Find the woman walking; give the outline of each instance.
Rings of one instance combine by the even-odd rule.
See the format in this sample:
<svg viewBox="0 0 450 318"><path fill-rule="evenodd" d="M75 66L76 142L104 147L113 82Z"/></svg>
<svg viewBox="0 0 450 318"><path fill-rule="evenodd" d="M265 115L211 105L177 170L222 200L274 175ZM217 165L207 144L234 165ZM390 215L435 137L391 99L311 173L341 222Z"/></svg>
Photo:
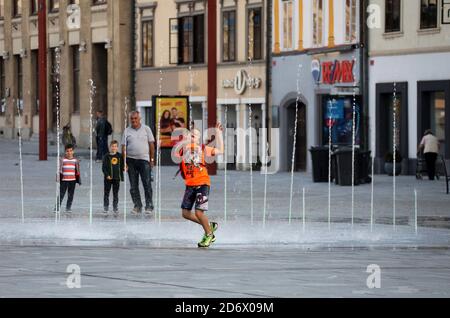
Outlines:
<svg viewBox="0 0 450 318"><path fill-rule="evenodd" d="M421 142L419 146L419 152L423 151L424 156L426 163L428 175L430 180L434 180L436 173L436 162L440 147L438 138L433 135L432 131L429 129L425 131L425 132Z"/></svg>

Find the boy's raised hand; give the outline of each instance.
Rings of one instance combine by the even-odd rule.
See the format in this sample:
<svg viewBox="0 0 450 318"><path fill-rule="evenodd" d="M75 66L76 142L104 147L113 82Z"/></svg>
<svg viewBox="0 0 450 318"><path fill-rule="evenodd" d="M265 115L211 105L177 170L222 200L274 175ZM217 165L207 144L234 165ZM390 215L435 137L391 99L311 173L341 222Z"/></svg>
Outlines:
<svg viewBox="0 0 450 318"><path fill-rule="evenodd" d="M222 125L219 121L216 125L216 129L220 131L220 132L224 132L222 131L224 130Z"/></svg>

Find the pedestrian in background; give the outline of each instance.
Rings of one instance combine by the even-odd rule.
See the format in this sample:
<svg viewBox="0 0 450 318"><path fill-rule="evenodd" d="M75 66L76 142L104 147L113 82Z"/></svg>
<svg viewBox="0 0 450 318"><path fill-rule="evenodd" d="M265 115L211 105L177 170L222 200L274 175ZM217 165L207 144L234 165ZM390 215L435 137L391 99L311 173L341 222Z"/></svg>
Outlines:
<svg viewBox="0 0 450 318"><path fill-rule="evenodd" d="M105 154L108 153L108 136L112 134L112 127L104 115L103 111L97 111L96 113L97 121L95 129L96 133L97 150L96 159L97 163L101 162Z"/></svg>
<svg viewBox="0 0 450 318"><path fill-rule="evenodd" d="M65 147L68 145L73 145L74 148L76 148L76 138L72 135L70 124L67 124L67 125L63 127L63 137L62 139L64 147Z"/></svg>
<svg viewBox="0 0 450 318"><path fill-rule="evenodd" d="M432 129L425 130L425 132L421 142L418 148L418 152L424 151L423 152L426 163L428 175L430 180L434 180L436 173L436 162L438 155L440 147L439 141L437 137L433 135Z"/></svg>

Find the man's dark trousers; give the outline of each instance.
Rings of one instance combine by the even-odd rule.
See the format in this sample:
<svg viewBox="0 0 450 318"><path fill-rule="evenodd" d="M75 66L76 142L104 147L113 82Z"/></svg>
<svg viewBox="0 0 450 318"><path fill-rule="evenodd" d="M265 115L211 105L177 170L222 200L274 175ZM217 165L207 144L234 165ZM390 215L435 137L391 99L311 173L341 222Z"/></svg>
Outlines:
<svg viewBox="0 0 450 318"><path fill-rule="evenodd" d="M104 156L108 151L108 137L106 136L98 136L96 137L97 145L97 151L96 160L102 160Z"/></svg>
<svg viewBox="0 0 450 318"><path fill-rule="evenodd" d="M135 208L142 209L143 205L142 204L139 188L139 178L140 176L143 185L145 196L146 208L153 209L152 191L151 180L151 168L149 162L145 160L140 160L129 158L127 158L128 173L130 182L130 192Z"/></svg>

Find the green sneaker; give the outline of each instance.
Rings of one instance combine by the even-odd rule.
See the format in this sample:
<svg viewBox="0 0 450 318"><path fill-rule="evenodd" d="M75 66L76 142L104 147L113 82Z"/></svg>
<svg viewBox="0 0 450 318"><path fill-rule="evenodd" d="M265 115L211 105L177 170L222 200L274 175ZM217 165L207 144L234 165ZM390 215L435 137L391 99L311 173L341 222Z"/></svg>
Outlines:
<svg viewBox="0 0 450 318"><path fill-rule="evenodd" d="M213 234L217 231L218 227L218 223L214 222L210 222L210 226L213 233Z"/></svg>
<svg viewBox="0 0 450 318"><path fill-rule="evenodd" d="M213 242L214 244L215 238L214 234L208 235L205 234L201 242L198 243L198 247L201 248L206 248L210 247L210 246Z"/></svg>
<svg viewBox="0 0 450 318"><path fill-rule="evenodd" d="M218 228L218 223L214 222L210 222L210 226L213 234L219 229ZM214 234L213 237L213 239L211 243L214 243L216 240L216 238Z"/></svg>

